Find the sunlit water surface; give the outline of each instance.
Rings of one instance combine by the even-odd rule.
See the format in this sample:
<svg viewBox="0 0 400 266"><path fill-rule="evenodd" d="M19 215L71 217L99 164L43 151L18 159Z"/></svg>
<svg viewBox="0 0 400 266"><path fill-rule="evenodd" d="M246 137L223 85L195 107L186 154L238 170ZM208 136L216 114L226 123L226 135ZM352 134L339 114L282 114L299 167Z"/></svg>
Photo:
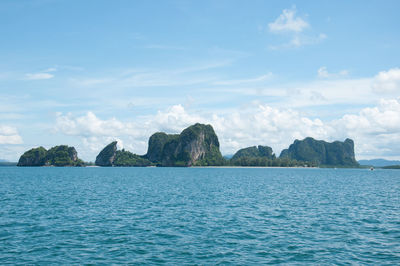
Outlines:
<svg viewBox="0 0 400 266"><path fill-rule="evenodd" d="M270 263L319 264L400 264L400 171L392 170L325 169L221 168L32 168L0 167L0 264L80 264L103 263L188 264L244 264L249 265Z"/></svg>

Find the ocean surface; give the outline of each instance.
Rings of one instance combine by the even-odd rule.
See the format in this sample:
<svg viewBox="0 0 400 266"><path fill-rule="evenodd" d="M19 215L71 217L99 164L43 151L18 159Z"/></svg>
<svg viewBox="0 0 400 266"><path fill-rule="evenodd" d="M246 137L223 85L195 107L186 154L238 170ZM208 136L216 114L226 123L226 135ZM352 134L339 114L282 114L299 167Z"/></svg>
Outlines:
<svg viewBox="0 0 400 266"><path fill-rule="evenodd" d="M32 168L0 167L0 264L109 264L113 263L162 264L174 265L181 264L237 264L241 265L274 264L400 264L400 170L325 169L241 168Z"/></svg>

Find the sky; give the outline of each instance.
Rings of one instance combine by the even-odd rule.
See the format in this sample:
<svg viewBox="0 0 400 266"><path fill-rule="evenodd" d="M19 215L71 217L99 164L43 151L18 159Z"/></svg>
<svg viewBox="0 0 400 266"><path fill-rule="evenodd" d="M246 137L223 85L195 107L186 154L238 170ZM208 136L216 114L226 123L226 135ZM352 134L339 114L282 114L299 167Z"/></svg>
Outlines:
<svg viewBox="0 0 400 266"><path fill-rule="evenodd" d="M25 150L40 146L47 148L63 144L75 146L81 159L92 161L104 146L114 140L118 140L119 146L138 154L146 154L148 137L155 132L178 133L196 122L211 124L219 137L221 152L227 155L247 146L264 145L271 146L277 155L294 141L308 136L327 141L354 139L356 159L384 158L389 159L400 159L400 34L400 1L240 1L230 0L200 1L145 1L11 0L1 0L0 5L0 158L15 162Z"/></svg>

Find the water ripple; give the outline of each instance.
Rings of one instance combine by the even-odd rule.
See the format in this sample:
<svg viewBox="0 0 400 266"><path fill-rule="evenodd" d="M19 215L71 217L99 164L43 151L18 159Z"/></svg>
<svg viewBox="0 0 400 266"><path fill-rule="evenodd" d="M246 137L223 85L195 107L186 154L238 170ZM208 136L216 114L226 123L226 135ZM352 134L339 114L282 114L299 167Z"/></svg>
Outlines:
<svg viewBox="0 0 400 266"><path fill-rule="evenodd" d="M23 168L5 167L0 169L0 264L219 264L339 264L400 264L400 171L387 170L367 171L363 170L301 169L210 169L156 168Z"/></svg>

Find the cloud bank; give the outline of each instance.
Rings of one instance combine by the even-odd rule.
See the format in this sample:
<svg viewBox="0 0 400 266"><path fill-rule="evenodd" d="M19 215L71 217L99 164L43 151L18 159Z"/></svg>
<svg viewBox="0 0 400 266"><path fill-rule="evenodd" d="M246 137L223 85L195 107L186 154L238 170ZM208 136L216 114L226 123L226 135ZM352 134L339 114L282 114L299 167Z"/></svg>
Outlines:
<svg viewBox="0 0 400 266"><path fill-rule="evenodd" d="M22 144L23 142L23 141L16 128L14 127L9 126L5 125L0 125L0 144Z"/></svg>
<svg viewBox="0 0 400 266"><path fill-rule="evenodd" d="M224 115L220 114L199 114L195 112L186 110L182 105L175 105L163 111L158 111L156 114L139 118L136 122L131 121L123 122L114 118L102 120L90 111L86 115L74 117L70 114L64 115L60 113L57 115L55 129L63 134L81 137L83 145L82 149L90 148L92 153L86 155L94 157L104 145L115 139L120 141L124 147L142 155L146 152L148 139L152 133L159 131L170 133L178 133L188 126L197 122L211 124L219 137L222 153L230 154L244 147L256 145L270 145L278 155L282 149L286 148L296 139L302 139L309 136L329 141L342 140L348 137L355 141L357 157L367 158L381 156L385 154L395 156L400 148L400 99L382 99L377 106L362 109L358 114L346 115L338 119L328 121L307 117L298 111L290 109L275 108L265 104L255 104L245 109L240 109Z"/></svg>

